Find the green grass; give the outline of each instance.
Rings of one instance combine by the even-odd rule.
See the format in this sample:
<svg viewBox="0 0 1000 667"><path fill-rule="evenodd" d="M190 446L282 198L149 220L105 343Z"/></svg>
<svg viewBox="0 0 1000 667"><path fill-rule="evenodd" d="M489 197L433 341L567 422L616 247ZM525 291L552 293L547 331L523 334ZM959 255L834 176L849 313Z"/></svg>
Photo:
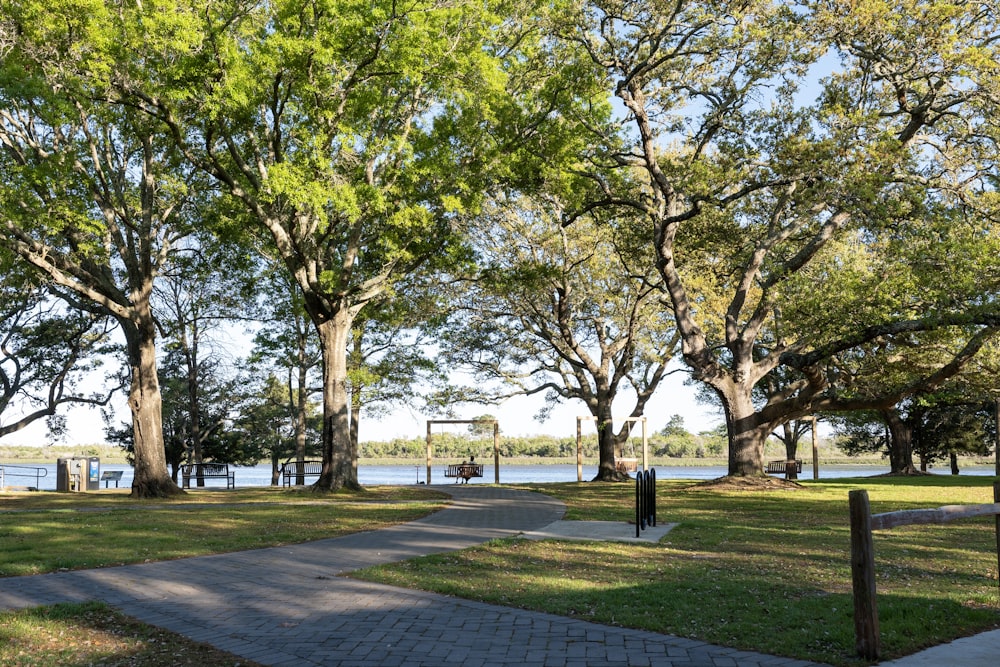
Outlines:
<svg viewBox="0 0 1000 667"><path fill-rule="evenodd" d="M93 602L82 604L62 604L8 613L0 613L0 665L7 667L64 667L68 665L99 665L103 667L131 667L137 665L145 667L254 667L258 664L166 631L138 622L119 613L102 603Z"/></svg>
<svg viewBox="0 0 1000 667"><path fill-rule="evenodd" d="M194 491L170 502L133 500L125 493L105 492L81 494L45 493L0 494L0 511L19 510L0 514L0 576L35 574L65 569L91 568L243 550L307 541L378 528L419 518L443 506L444 494L410 487L373 487L365 492L318 495L303 490L253 489L230 491Z"/></svg>
<svg viewBox="0 0 1000 667"><path fill-rule="evenodd" d="M424 558L357 573L364 578L606 623L670 633L739 648L841 665L863 664L854 657L853 610L849 556L848 491L866 487L875 513L906 509L992 502L992 478L936 476L907 479L875 478L808 481L798 491L735 491L692 486L690 481L659 481L659 521L681 524L656 544L501 540L460 552ZM436 508L439 496L419 487L380 487L356 494L315 495L309 492L268 489L195 491L176 501L134 501L125 492L1 494L0 510L22 510L0 516L0 571L10 574L96 566L234 550L315 539L407 520ZM944 525L914 526L875 533L883 659L903 655L962 636L999 626L995 525L991 519L971 519ZM630 521L633 510L633 486L567 483L523 486L561 498L567 505L567 520ZM96 611L71 606L56 612L66 626L89 628ZM235 664L231 655L192 662L214 667ZM65 664L63 660L18 663L0 653L0 664ZM0 633L8 633L15 615L0 613ZM74 659L74 664L131 664L92 659ZM26 655L44 655L19 646ZM29 616L29 624L45 620Z"/></svg>
<svg viewBox="0 0 1000 667"><path fill-rule="evenodd" d="M661 481L658 485L659 521L681 523L658 544L648 545L546 541L501 540L461 552L428 557L358 572L361 578L600 622L680 635L724 645L840 665L863 664L854 655L853 604L849 558L848 490L867 487L875 513L902 509L992 502L992 478L929 477L903 480L879 478L809 482L799 491L726 491L692 487L689 481ZM875 540L883 659L903 655L959 637L999 626L995 522L986 518L932 526L914 526L876 533ZM533 487L567 502L569 520L629 521L633 510L632 489L629 485L558 484Z"/></svg>

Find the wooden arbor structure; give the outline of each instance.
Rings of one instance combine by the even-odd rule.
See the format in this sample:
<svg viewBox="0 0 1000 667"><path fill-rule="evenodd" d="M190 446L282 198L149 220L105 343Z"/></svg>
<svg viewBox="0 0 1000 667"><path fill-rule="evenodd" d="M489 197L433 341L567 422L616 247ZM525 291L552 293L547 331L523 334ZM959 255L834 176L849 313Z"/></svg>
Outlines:
<svg viewBox="0 0 1000 667"><path fill-rule="evenodd" d="M495 483L500 484L499 461L499 424L497 420L488 420L480 419L478 420L427 420L426 425L426 483L431 485L432 475L432 443L433 437L432 428L434 424L493 424L493 438Z"/></svg>
<svg viewBox="0 0 1000 667"><path fill-rule="evenodd" d="M593 416L578 416L576 422L577 462L577 474L578 482L583 482L583 474L582 469L583 465L582 446L582 421L597 421L597 418ZM642 428L642 459L641 470L644 471L648 469L648 448L647 419L644 415L643 417L632 417L618 418L622 422L641 422ZM614 417L612 421L607 423L608 427L613 428Z"/></svg>

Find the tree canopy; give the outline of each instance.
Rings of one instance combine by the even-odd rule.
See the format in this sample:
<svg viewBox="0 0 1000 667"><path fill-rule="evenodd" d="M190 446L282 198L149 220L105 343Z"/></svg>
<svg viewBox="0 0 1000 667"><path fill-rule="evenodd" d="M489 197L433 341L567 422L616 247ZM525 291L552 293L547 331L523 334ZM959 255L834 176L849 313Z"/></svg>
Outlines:
<svg viewBox="0 0 1000 667"><path fill-rule="evenodd" d="M796 0L473 2L462 0L214 3L0 0L0 243L75 307L115 319L126 337L139 495L173 494L163 459L153 287L192 232L212 232L239 257L259 252L276 261L297 293L322 357L322 489L356 486L358 402L376 385L358 343L395 340L445 300L465 313L448 332L452 362L473 365L524 392L552 391L606 418L618 386L631 385L639 415L678 343L690 378L709 387L727 416L731 475L761 475L764 439L785 423L819 412L887 408L940 389L971 371L1000 329L1000 232L997 191L1000 10L993 0ZM474 292L441 287L471 277Z"/></svg>
<svg viewBox="0 0 1000 667"><path fill-rule="evenodd" d="M629 170L641 187L607 192L606 204L631 208L646 217L687 363L694 378L710 386L724 407L730 436L730 474L761 475L764 439L781 423L823 409L844 409L837 361L867 347L945 328L955 331L950 357L920 381L932 382L958 367L997 327L998 228L995 222L995 111L997 13L986 4L958 2L758 2L676 2L667 7L646 3L567 2L559 33L605 69L607 89L621 101L630 144L606 165L605 171ZM782 366L795 377L763 400L755 400L754 387ZM921 383L887 389L881 400L894 400Z"/></svg>

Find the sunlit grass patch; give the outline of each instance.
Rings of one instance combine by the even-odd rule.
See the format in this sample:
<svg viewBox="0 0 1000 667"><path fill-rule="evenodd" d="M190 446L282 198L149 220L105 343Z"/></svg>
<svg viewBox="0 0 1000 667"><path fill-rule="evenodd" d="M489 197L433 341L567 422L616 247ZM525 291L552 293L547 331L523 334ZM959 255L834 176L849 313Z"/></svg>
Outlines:
<svg viewBox="0 0 1000 667"><path fill-rule="evenodd" d="M339 494L314 494L307 491L257 490L239 493L211 491L188 494L183 501L136 502L124 495L92 498L90 494L45 494L33 499L30 508L2 515L4 520L0 530L0 576L35 574L59 570L101 567L290 544L375 529L419 518L445 506L444 494L428 490L400 491L393 487L376 487L362 492ZM65 504L68 495L78 500L76 505ZM52 509L46 509L46 500L52 500ZM198 495L206 502L190 501Z"/></svg>

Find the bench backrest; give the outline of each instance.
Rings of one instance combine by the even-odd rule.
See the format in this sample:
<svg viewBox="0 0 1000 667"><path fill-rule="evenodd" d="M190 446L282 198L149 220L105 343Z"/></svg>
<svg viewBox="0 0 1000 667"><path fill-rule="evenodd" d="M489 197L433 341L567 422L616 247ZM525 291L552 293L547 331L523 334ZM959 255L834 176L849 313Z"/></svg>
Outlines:
<svg viewBox="0 0 1000 667"><path fill-rule="evenodd" d="M456 476L462 474L472 474L475 476L482 476L482 472L483 468L482 464L465 463L463 464L449 464L447 469L446 476Z"/></svg>
<svg viewBox="0 0 1000 667"><path fill-rule="evenodd" d="M187 475L194 475L211 476L216 475L221 476L228 475L228 464L222 463L195 463L193 464L182 464L182 471Z"/></svg>
<svg viewBox="0 0 1000 667"><path fill-rule="evenodd" d="M320 474L322 471L322 462L307 461L302 463L302 473L299 473L298 462L287 462L283 464L281 470L284 475L293 475L304 474L311 475Z"/></svg>

